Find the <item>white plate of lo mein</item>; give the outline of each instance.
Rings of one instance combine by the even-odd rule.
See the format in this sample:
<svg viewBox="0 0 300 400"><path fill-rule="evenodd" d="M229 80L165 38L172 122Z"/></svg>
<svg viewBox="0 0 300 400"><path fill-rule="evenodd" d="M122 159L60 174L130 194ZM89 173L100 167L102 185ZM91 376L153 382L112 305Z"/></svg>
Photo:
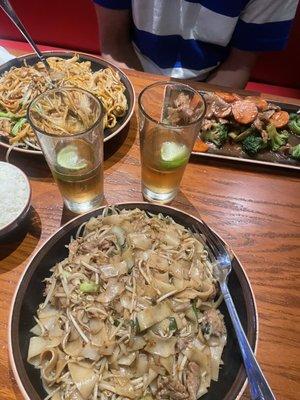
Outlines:
<svg viewBox="0 0 300 400"><path fill-rule="evenodd" d="M218 285L212 273L213 260L209 259L205 239L192 233L192 226L201 230L201 223L195 218L171 207L140 203L124 203L114 207L105 207L75 218L53 235L34 256L25 270L14 297L9 328L10 356L14 374L25 399L78 400L178 400L182 399L235 400L242 394L246 378L233 328L219 292ZM234 256L232 273L229 280L230 289L251 346L255 349L257 338L257 316L255 302L249 281L238 259Z"/></svg>
<svg viewBox="0 0 300 400"><path fill-rule="evenodd" d="M66 51L50 51L44 53L53 71L55 71L57 86L75 86L89 91L99 98L107 112L104 121L104 142L108 141L120 132L130 120L134 109L135 95L132 85L128 78L121 70L98 57L86 54ZM51 87L51 82L48 74L43 64L39 62L35 54L29 54L11 60L0 66L0 145L9 149L30 154L42 154L35 135L26 118L27 109L31 101L38 95Z"/></svg>

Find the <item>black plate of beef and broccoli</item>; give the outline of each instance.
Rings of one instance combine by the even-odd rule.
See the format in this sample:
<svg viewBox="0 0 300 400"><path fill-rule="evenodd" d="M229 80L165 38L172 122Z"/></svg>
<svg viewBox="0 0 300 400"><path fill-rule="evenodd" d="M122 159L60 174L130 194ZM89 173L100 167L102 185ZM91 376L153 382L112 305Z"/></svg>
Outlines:
<svg viewBox="0 0 300 400"><path fill-rule="evenodd" d="M193 149L193 154L224 159L241 161L300 170L300 113L299 106L269 101L261 97L251 96L243 97L235 93L219 92L202 92L207 106L200 133Z"/></svg>

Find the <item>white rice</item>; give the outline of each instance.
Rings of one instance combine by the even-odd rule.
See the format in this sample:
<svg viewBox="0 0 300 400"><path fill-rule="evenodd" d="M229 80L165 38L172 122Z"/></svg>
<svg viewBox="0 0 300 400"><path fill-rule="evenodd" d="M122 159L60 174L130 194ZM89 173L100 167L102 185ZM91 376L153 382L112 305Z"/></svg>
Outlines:
<svg viewBox="0 0 300 400"><path fill-rule="evenodd" d="M28 201L30 193L28 182L26 178L18 168L10 164L4 162L0 162L0 229L12 222L17 218L24 209Z"/></svg>

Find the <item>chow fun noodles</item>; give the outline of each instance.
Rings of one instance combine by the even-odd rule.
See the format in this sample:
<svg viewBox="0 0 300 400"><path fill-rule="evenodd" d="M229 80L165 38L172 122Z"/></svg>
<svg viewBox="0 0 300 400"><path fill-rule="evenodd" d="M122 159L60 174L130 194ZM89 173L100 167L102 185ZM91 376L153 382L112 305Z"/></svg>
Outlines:
<svg viewBox="0 0 300 400"><path fill-rule="evenodd" d="M64 399L102 400L131 399L196 399L207 392L212 380L218 380L222 352L226 341L226 331L222 316L217 308L222 300L218 293L217 283L212 274L212 265L201 240L169 217L148 214L138 209L128 210L105 209L102 216L92 218L78 229L76 238L72 239L68 247L68 257L51 268L52 275L45 280L46 286L43 303L38 308L28 351L28 362L40 369L42 381L48 393L47 399L57 400Z"/></svg>

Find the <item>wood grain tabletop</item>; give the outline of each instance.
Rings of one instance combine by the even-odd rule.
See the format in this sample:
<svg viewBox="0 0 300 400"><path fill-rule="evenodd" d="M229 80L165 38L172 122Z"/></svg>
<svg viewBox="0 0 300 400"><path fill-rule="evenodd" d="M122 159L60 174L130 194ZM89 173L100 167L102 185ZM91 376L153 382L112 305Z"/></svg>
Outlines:
<svg viewBox="0 0 300 400"><path fill-rule="evenodd" d="M224 238L237 254L245 269L251 282L257 303L259 319L259 338L257 356L261 366L278 400L298 400L300 396L300 291L300 174L286 170L249 166L237 163L206 160L194 155L187 166L182 182L180 192L172 205L202 218ZM21 168L29 177L32 189L32 207L30 217L21 230L0 243L0 400L22 399L10 367L8 358L7 339L8 316L12 298L18 280L32 254L36 251L47 238L72 217L64 208L62 199L43 158L39 156L29 156L11 153L10 162ZM135 112L129 124L117 138L105 145L105 199L107 203L142 200L140 185L140 163L137 126L137 115ZM134 71L125 71L135 87L136 95L147 85L165 78ZM268 95L267 97L300 105L300 101ZM212 87L203 83L194 83L195 87L208 89ZM0 161L5 159L5 151L0 148ZM250 399L247 389L241 400ZM7 50L14 51L13 47Z"/></svg>

